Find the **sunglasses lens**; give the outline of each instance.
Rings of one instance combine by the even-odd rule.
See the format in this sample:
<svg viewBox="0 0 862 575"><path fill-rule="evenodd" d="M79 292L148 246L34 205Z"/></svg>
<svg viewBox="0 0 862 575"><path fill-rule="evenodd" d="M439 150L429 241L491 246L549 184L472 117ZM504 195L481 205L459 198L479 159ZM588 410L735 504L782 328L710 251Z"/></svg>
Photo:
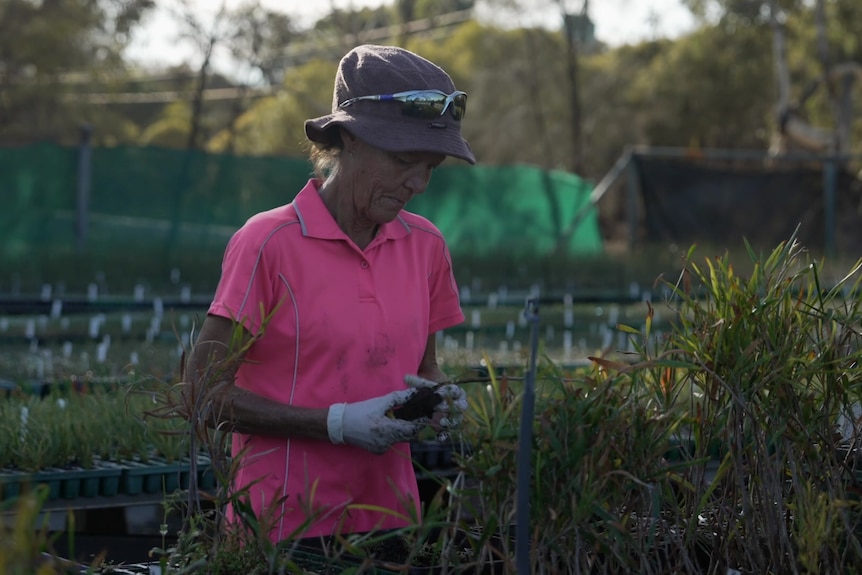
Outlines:
<svg viewBox="0 0 862 575"><path fill-rule="evenodd" d="M457 94L453 99L451 105L451 110L453 117L457 120L461 120L464 116L466 112L466 94Z"/></svg>
<svg viewBox="0 0 862 575"><path fill-rule="evenodd" d="M432 118L437 117L443 114L447 106L448 96L434 92L423 92L411 96L406 99L403 106L403 110L405 114L416 117ZM460 94L453 98L449 104L449 108L454 118L460 120L464 116L466 104L466 95Z"/></svg>

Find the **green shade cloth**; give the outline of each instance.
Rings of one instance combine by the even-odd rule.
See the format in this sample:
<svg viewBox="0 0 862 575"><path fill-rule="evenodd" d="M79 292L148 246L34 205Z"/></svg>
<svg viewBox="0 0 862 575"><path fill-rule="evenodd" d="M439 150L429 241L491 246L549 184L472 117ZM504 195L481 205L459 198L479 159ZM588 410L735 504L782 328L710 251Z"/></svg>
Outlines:
<svg viewBox="0 0 862 575"><path fill-rule="evenodd" d="M91 171L84 247L89 253L162 247L172 250L222 250L231 233L254 213L291 201L312 174L307 159L276 157L245 157L126 146L91 149ZM427 192L413 200L408 208L431 219L447 237L453 255L540 255L556 249L563 253L599 253L602 247L596 210L588 205L592 185L573 174L524 166L499 167L446 164L435 171ZM79 150L44 144L26 147L0 149L0 218L4 239L0 251L0 258L36 257L42 253L76 249L78 224ZM579 222L571 234L564 233L574 220Z"/></svg>

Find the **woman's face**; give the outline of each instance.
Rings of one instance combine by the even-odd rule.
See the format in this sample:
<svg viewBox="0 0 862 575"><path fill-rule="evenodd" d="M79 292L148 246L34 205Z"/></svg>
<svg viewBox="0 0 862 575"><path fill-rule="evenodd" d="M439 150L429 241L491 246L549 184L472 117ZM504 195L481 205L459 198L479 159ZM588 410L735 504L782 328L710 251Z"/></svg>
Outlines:
<svg viewBox="0 0 862 575"><path fill-rule="evenodd" d="M387 152L373 147L359 140L353 140L353 153L342 154L342 167L346 168L347 184L351 189L355 215L368 223L378 225L392 221L413 197L424 192L430 180L432 172L446 157L442 154L427 152Z"/></svg>

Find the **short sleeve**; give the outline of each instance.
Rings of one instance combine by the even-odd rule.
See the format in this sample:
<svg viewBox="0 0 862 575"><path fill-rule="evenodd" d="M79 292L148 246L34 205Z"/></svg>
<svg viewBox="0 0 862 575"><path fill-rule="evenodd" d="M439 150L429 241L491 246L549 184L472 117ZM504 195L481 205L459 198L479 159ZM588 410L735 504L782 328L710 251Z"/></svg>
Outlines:
<svg viewBox="0 0 862 575"><path fill-rule="evenodd" d="M263 320L272 309L273 290L268 272L270 268L265 258L264 246L248 228L243 227L233 235L226 248L222 263L221 276L212 302L207 313L224 317L240 322L251 334L257 334L261 328Z"/></svg>
<svg viewBox="0 0 862 575"><path fill-rule="evenodd" d="M464 315L461 308L458 288L454 274L451 256L447 245L441 237L438 247L438 252L435 257L433 270L429 278L430 307L429 328L429 334L460 324L464 321Z"/></svg>

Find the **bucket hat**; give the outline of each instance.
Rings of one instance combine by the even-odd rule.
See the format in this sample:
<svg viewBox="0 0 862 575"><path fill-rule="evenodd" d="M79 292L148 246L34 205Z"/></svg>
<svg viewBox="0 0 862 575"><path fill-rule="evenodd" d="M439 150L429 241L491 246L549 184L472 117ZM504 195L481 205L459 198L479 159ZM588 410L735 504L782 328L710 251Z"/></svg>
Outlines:
<svg viewBox="0 0 862 575"><path fill-rule="evenodd" d="M341 103L356 97L395 93L412 90L436 89L448 94L455 91L454 82L443 69L421 56L402 48L390 46L361 45L352 49L341 59L335 78L331 113L305 122L305 132L309 140L325 145L332 144L331 128L341 125L355 136L375 147L390 152L434 152L458 158L475 165L476 159L468 144L461 134L461 122L448 113L434 118L415 117L402 113L401 102L364 100L342 108Z"/></svg>

